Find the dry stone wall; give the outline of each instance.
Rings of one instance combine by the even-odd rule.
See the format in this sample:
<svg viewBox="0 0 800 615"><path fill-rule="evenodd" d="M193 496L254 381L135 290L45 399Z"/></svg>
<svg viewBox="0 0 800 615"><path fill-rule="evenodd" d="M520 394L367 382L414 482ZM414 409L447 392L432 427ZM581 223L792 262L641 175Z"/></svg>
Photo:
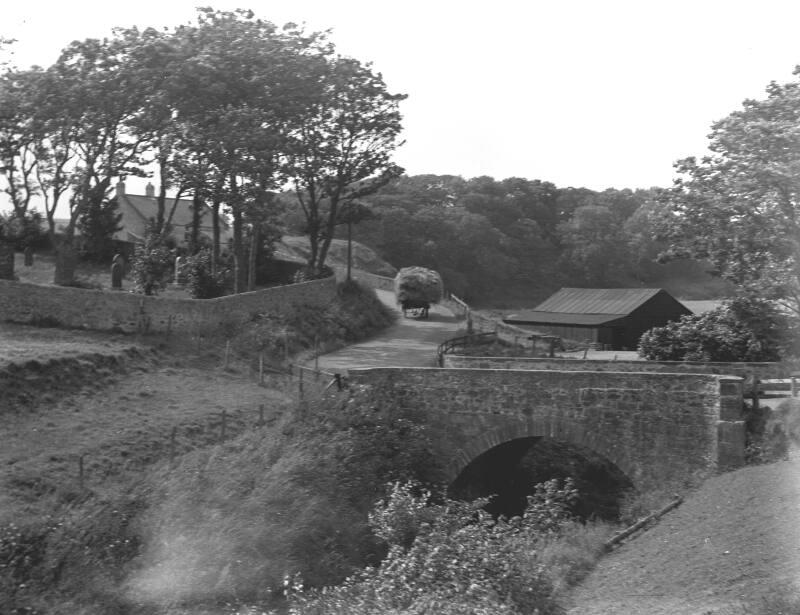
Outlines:
<svg viewBox="0 0 800 615"><path fill-rule="evenodd" d="M742 415L742 380L713 375L566 371L539 371L480 369L416 369L384 368L349 371L351 382L363 386L373 407L389 414L397 408L425 413L431 432L431 441L450 469L450 481L477 456L502 443L516 438L545 436L594 450L616 464L641 491L669 484L678 484L744 463L745 427Z"/></svg>
<svg viewBox="0 0 800 615"><path fill-rule="evenodd" d="M326 307L336 297L336 279L332 278L278 287L206 300L178 299L148 296L118 291L91 290L29 284L0 280L0 320L30 324L49 323L67 327L128 332L154 333L185 332L195 334L241 323L251 319L257 314L284 314L299 305Z"/></svg>

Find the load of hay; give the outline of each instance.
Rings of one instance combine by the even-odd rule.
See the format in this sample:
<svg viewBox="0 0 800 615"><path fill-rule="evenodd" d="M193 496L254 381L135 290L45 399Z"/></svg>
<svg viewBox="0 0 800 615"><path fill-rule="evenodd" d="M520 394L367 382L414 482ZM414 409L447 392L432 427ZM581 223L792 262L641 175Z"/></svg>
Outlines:
<svg viewBox="0 0 800 615"><path fill-rule="evenodd" d="M407 267L401 269L397 274L394 280L394 288L396 299L399 303L408 303L417 304L426 303L430 304L437 303L442 299L443 291L443 283L440 274L433 270L422 267Z"/></svg>

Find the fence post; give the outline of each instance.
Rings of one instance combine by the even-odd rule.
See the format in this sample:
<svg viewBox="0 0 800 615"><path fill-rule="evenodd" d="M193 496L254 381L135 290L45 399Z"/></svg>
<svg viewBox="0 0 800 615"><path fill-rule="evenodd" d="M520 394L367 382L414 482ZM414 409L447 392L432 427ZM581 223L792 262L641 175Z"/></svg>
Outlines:
<svg viewBox="0 0 800 615"><path fill-rule="evenodd" d="M792 374L791 377L791 396L793 397L797 397L798 395L797 380L798 374Z"/></svg>
<svg viewBox="0 0 800 615"><path fill-rule="evenodd" d="M299 371L298 388L299 399L303 401L303 370L302 368L297 371Z"/></svg>

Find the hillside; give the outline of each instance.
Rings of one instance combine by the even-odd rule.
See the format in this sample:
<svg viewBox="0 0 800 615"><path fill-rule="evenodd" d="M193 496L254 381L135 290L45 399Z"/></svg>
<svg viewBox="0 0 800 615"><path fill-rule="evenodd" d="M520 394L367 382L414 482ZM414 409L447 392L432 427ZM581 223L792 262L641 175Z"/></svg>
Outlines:
<svg viewBox="0 0 800 615"><path fill-rule="evenodd" d="M665 517L657 526L600 561L596 569L571 595L568 603L570 615L794 615L800 611L800 454L795 452L789 460L767 465L748 467L713 478L689 497L683 505Z"/></svg>
<svg viewBox="0 0 800 615"><path fill-rule="evenodd" d="M380 258L375 251L364 245L354 241L352 245L353 267L370 273L392 277L396 274L396 269L390 264ZM301 262L305 262L309 253L309 242L306 236L294 236L284 235L275 247L275 254L277 258ZM347 267L347 240L333 239L326 263L333 267Z"/></svg>

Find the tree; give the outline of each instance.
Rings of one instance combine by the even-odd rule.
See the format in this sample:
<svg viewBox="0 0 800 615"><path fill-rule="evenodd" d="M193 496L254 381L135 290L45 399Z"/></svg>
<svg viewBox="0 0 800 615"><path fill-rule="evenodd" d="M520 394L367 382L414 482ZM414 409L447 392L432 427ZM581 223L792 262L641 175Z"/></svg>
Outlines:
<svg viewBox="0 0 800 615"><path fill-rule="evenodd" d="M698 315L684 316L680 320L645 332L640 339L639 353L648 360L696 361L778 361L782 356L791 352L789 330L786 318L771 302L755 298L741 297L730 301L714 310Z"/></svg>
<svg viewBox="0 0 800 615"><path fill-rule="evenodd" d="M407 96L388 92L380 74L373 73L370 67L350 58L328 57L321 75L317 95L307 107L300 123L291 133L284 167L286 176L291 178L298 203L305 217L305 231L310 241L309 269L312 275L322 275L327 255L343 205L373 193L402 173L402 169L391 162L391 155L398 145L401 117L398 105Z"/></svg>
<svg viewBox="0 0 800 615"><path fill-rule="evenodd" d="M99 263L105 263L110 262L115 250L113 238L114 233L121 230L122 215L119 211L117 197L98 202L93 202L82 212L77 225L82 237L82 248L83 256L89 260Z"/></svg>
<svg viewBox="0 0 800 615"><path fill-rule="evenodd" d="M732 282L742 289L779 302L794 313L800 316L800 81L781 85L774 82L767 87L767 98L763 100L746 100L741 109L714 124L709 139L710 155L698 160L692 156L676 163L678 176L672 188L662 194L665 209L661 220L662 235L671 245L662 258L706 258L714 265L716 274ZM800 66L793 73L800 75Z"/></svg>
<svg viewBox="0 0 800 615"><path fill-rule="evenodd" d="M573 272L575 277L585 284L603 286L619 278L625 263L625 242L622 226L609 208L601 205L582 205L575 210L571 219L560 227L564 252L562 256L563 265Z"/></svg>
<svg viewBox="0 0 800 615"><path fill-rule="evenodd" d="M155 224L151 223L146 230L144 242L136 245L134 255L131 264L131 273L135 289L149 296L154 295L166 288L172 275L174 260L174 255L165 244L162 234L155 228Z"/></svg>
<svg viewBox="0 0 800 615"><path fill-rule="evenodd" d="M174 113L171 119L177 127L172 145L177 164L173 164L174 176L211 205L215 232L213 268L219 257L219 212L223 205L232 218L235 293L253 284L252 261L255 253L245 254L248 235L257 238L253 246L262 243L258 238L274 234L263 225L276 216L275 201L269 195L285 181L280 163L288 134L299 126L309 101L319 94L319 76L325 67L324 59L329 49L323 34L306 32L292 24L280 29L270 22L256 19L251 11L226 12L201 8L197 24L179 27L174 33L175 61L172 69L174 78L170 83Z"/></svg>

